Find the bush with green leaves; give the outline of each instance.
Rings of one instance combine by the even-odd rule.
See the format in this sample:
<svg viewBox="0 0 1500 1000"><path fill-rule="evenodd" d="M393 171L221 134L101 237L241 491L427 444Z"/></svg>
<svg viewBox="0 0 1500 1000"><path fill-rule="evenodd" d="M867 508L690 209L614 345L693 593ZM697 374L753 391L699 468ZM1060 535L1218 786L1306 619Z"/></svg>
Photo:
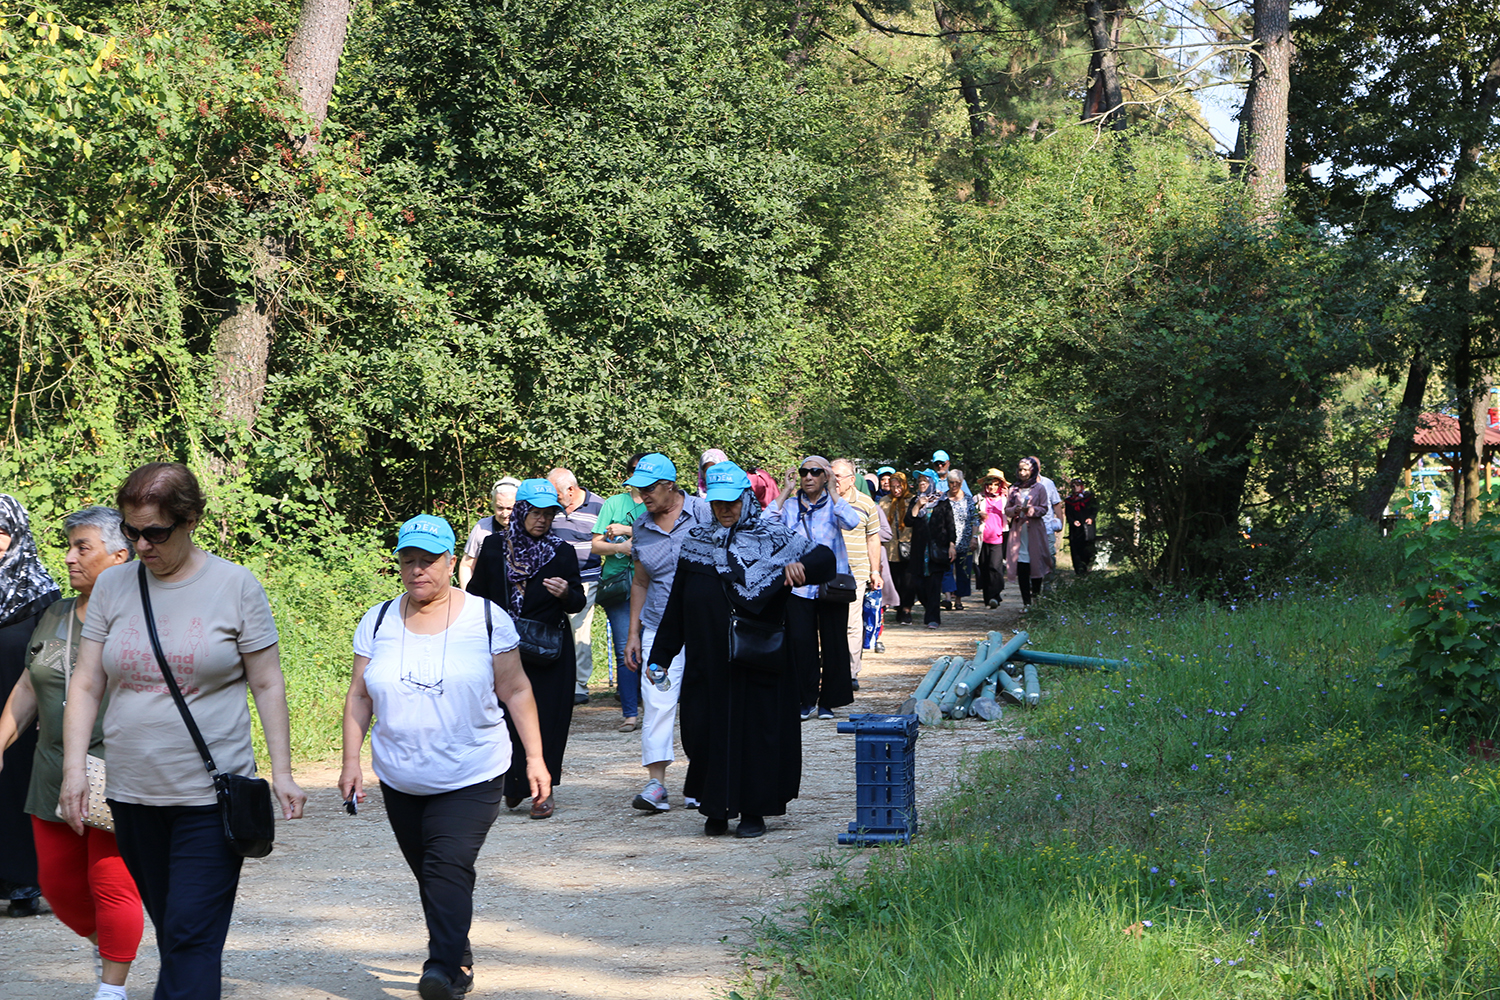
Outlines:
<svg viewBox="0 0 1500 1000"><path fill-rule="evenodd" d="M1401 664L1413 696L1430 709L1483 726L1493 725L1500 707L1500 514L1495 513L1492 496L1478 524L1464 530L1448 519L1427 522L1425 507L1414 511L1405 504L1398 505L1399 519L1394 533L1405 560L1401 568L1400 613L1391 624L1393 644L1388 651Z"/></svg>

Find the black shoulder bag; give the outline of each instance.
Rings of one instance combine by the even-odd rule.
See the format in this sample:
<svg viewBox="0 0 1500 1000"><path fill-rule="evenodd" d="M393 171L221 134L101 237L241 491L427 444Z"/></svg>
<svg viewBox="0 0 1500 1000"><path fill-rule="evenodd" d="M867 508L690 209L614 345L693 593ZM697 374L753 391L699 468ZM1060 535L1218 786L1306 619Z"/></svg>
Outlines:
<svg viewBox="0 0 1500 1000"><path fill-rule="evenodd" d="M270 784L264 779L220 772L215 765L203 736L189 710L161 647L148 590L145 564L140 564L138 577L141 596L151 645L167 686L214 783L223 829L231 849L244 858L262 858L272 851L274 839L274 807Z"/></svg>
<svg viewBox="0 0 1500 1000"><path fill-rule="evenodd" d="M716 573L725 596L729 618L728 643L728 659L731 664L762 671L779 672L784 666L784 623L774 624L740 616L737 612L728 583Z"/></svg>

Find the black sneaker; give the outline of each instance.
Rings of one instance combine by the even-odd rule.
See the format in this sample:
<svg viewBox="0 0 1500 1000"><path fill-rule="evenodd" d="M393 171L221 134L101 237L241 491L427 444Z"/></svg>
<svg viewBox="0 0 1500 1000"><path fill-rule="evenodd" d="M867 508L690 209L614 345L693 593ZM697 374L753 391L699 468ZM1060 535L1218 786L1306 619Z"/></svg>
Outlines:
<svg viewBox="0 0 1500 1000"><path fill-rule="evenodd" d="M466 991L458 991L445 973L436 968L429 968L423 972L418 984L418 992L422 1000L459 1000Z"/></svg>
<svg viewBox="0 0 1500 1000"><path fill-rule="evenodd" d="M704 824L704 834L707 836L720 836L725 835L728 831L728 820L724 818L718 818L710 817L705 819Z"/></svg>

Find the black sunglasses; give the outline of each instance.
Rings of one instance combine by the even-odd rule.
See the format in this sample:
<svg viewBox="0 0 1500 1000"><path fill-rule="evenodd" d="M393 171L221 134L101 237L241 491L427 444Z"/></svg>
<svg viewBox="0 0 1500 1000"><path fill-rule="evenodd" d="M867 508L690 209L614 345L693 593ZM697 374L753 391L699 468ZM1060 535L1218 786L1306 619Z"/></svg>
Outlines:
<svg viewBox="0 0 1500 1000"><path fill-rule="evenodd" d="M156 526L150 526L143 528L137 528L126 522L121 521L121 530L127 539L133 543L139 541L143 538L153 545L159 545L166 541L183 521L178 520L168 527Z"/></svg>
<svg viewBox="0 0 1500 1000"><path fill-rule="evenodd" d="M821 476L825 474L825 470L821 468L805 468L798 468L798 474L803 477L814 476Z"/></svg>

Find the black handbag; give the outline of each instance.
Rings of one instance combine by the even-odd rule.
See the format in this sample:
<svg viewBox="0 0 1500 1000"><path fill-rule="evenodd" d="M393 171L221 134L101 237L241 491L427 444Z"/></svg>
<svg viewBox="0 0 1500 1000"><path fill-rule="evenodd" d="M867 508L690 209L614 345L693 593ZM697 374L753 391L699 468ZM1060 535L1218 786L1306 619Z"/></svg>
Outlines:
<svg viewBox="0 0 1500 1000"><path fill-rule="evenodd" d="M161 647L148 590L145 565L140 563L138 579L148 633L154 653L169 690L208 772L212 775L225 836L232 850L245 858L263 858L271 852L274 842L274 810L271 786L265 779L220 772L214 763L206 743L186 703Z"/></svg>
<svg viewBox="0 0 1500 1000"><path fill-rule="evenodd" d="M519 650L523 665L534 667L552 667L561 659L564 636L561 626L547 624L533 619L515 617L514 623L519 639Z"/></svg>
<svg viewBox="0 0 1500 1000"><path fill-rule="evenodd" d="M783 652L785 641L784 625L740 616L737 612L727 583L719 576L729 610L728 659L730 663L753 669L771 672L781 672L786 662Z"/></svg>
<svg viewBox="0 0 1500 1000"><path fill-rule="evenodd" d="M838 604L851 604L855 601L857 594L857 584L852 574L846 573L836 573L830 581L820 585L818 600Z"/></svg>

